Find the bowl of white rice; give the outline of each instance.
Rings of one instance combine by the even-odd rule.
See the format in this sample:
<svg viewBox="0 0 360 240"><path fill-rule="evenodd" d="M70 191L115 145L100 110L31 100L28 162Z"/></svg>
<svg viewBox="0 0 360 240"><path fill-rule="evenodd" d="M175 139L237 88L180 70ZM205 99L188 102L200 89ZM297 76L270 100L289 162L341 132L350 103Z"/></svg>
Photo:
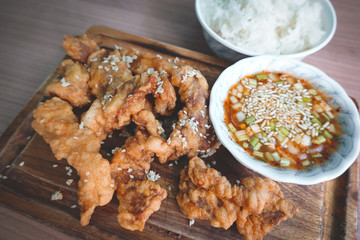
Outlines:
<svg viewBox="0 0 360 240"><path fill-rule="evenodd" d="M295 1L291 0L196 0L195 5L196 14L199 21L203 28L204 35L209 46L219 57L232 61L236 61L247 56L270 55L284 56L289 58L300 59L320 50L328 44L334 35L336 29L337 21L334 8L329 0L299 0Z"/></svg>

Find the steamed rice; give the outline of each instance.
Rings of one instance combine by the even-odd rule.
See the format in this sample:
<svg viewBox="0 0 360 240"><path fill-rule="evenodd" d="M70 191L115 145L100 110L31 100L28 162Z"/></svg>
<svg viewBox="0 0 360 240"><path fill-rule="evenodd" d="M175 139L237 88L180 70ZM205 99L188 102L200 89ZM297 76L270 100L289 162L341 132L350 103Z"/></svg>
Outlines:
<svg viewBox="0 0 360 240"><path fill-rule="evenodd" d="M253 52L264 54L287 54L296 53L310 48L319 43L325 33L322 28L321 15L322 7L318 2L314 2L310 0L206 0L202 2L201 9L203 13L205 21L218 35L235 45Z"/></svg>

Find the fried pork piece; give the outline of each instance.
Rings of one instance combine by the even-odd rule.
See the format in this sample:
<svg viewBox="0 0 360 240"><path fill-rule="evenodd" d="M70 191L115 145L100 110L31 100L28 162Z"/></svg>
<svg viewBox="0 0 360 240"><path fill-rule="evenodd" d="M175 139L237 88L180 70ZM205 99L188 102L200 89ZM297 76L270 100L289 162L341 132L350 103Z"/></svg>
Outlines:
<svg viewBox="0 0 360 240"><path fill-rule="evenodd" d="M120 52L125 56L137 56L133 61L128 63L133 73L141 75L146 72L149 73L155 73L159 75L159 81L157 85L157 88L153 91L153 95L155 99L154 106L155 104L154 110L155 112L165 116L170 115L175 107L176 101L176 94L175 90L170 81L169 76L170 72L174 65L158 57L154 57L149 54L141 54L133 50L125 50L125 49Z"/></svg>
<svg viewBox="0 0 360 240"><path fill-rule="evenodd" d="M128 68L126 62L122 61L122 57L119 51L115 50L111 52L109 52L104 49L100 49L100 50L91 54L88 61L90 66L91 66L90 71L91 80L89 81L89 85L93 94L100 99L107 95L115 95L117 90L121 88L124 83L133 79L132 73Z"/></svg>
<svg viewBox="0 0 360 240"><path fill-rule="evenodd" d="M161 163L176 159L183 155L187 155L188 157L192 157L210 150L214 143L208 133L209 119L206 108L206 102L209 96L208 85L205 78L201 74L201 73L188 66L184 66L180 68L172 70L171 74L171 82L173 86L178 87L181 101L185 103L185 107L178 113L179 120L169 138L168 142L173 151L166 159L158 158Z"/></svg>
<svg viewBox="0 0 360 240"><path fill-rule="evenodd" d="M205 163L199 158L194 158L189 162L188 175L191 180L195 185L205 189L206 190L210 190L214 192L218 197L227 198L232 198L232 187L229 181L223 176L221 176L219 172L212 168L208 168Z"/></svg>
<svg viewBox="0 0 360 240"><path fill-rule="evenodd" d="M87 83L89 79L89 74L83 65L77 62L75 64L72 60L66 59L61 63L59 71L60 73L60 78L57 79L47 87L46 92L47 96L55 95L69 102L74 106L79 107L89 104L90 98L90 91L89 87Z"/></svg>
<svg viewBox="0 0 360 240"><path fill-rule="evenodd" d="M152 112L148 110L143 110L138 113L134 115L133 114L133 119L132 119L134 123L141 127L146 128L150 135L160 137L160 136L164 131L159 121L157 120Z"/></svg>
<svg viewBox="0 0 360 240"><path fill-rule="evenodd" d="M155 104L154 110L155 112L166 116L171 115L172 111L175 107L176 103L176 93L174 88L170 82L168 76L167 72L163 71L162 71L159 76L159 81L157 85L157 88L153 91L154 99L155 97L154 106Z"/></svg>
<svg viewBox="0 0 360 240"><path fill-rule="evenodd" d="M166 198L167 194L166 190L162 188L156 183L152 181L148 180L142 181L134 181L130 180L127 184L121 184L117 191L117 197L120 203L119 208L118 221L121 226L129 230L137 230L142 231L144 227L145 223L152 213L159 210L162 200Z"/></svg>
<svg viewBox="0 0 360 240"><path fill-rule="evenodd" d="M180 176L179 191L176 198L181 211L185 214L187 218L192 219L197 219L208 220L212 226L217 227L221 227L227 229L234 223L237 217L236 214L238 207L235 203L227 199L218 197L215 192L206 190L206 189L196 186L192 181L188 174L187 169L183 169Z"/></svg>
<svg viewBox="0 0 360 240"><path fill-rule="evenodd" d="M145 146L149 136L145 131L137 130L134 136L128 138L123 146L116 151L112 159L111 167L112 167L113 176L117 179L119 174L123 174L123 171L118 171L118 167L119 168L126 171L130 169L130 172L135 171L140 171L144 172L150 170L150 163L152 162L154 153L146 148Z"/></svg>
<svg viewBox="0 0 360 240"><path fill-rule="evenodd" d="M81 218L80 222L83 226L88 224L95 207L106 205L112 198L114 191L114 181L111 177L110 164L98 153L100 148L100 140L96 138L92 130L82 128L78 123L77 118L72 111L71 105L60 99L55 97L40 104L33 114L34 118L31 126L49 143L54 154L57 159L67 158L68 163L76 169L80 177L78 185L79 204L81 205Z"/></svg>
<svg viewBox="0 0 360 240"><path fill-rule="evenodd" d="M214 143L214 133L210 134L208 130L210 128L209 119L207 112L206 105L209 95L208 85L206 80L199 71L195 70L189 66L178 67L158 57L152 57L146 53L138 57L131 65L131 70L139 75L145 72L153 72L166 74L162 84L162 88L158 87L157 91L164 90L165 95L163 98L159 97L158 109L163 109L157 111L156 103L157 99L155 97L155 112L162 114L167 114L164 112L165 106L161 106L161 102L167 102L176 101L176 96L172 97L174 87L178 87L181 100L186 105L178 114L179 120L169 138L167 142L172 151L168 151L160 153L156 153L161 163L165 163L169 161L174 160L184 155L191 157L198 155L199 153L209 155L219 146ZM163 139L157 139L152 142L159 149L165 145ZM170 90L165 89L168 84L166 80L170 80L171 85Z"/></svg>
<svg viewBox="0 0 360 240"><path fill-rule="evenodd" d="M94 131L97 137L104 140L108 134L114 129L120 129L130 123L131 116L141 111L145 107L146 99L146 95L150 93L156 86L158 79L155 74L147 75L149 74L143 74L145 75L135 77L134 79L126 82L114 93L116 95L106 95L101 99L96 99L90 107L88 111L83 114L82 119L84 126Z"/></svg>
<svg viewBox="0 0 360 240"><path fill-rule="evenodd" d="M123 146L115 153L111 164L113 177L116 181L117 191L117 196L120 202L119 206L118 221L121 226L130 230L143 230L145 223L152 213L156 211L160 208L161 202L167 195L166 190L162 188L156 183L149 180L145 180L145 177L150 168L150 164L153 159L152 157L154 153L146 148L146 143L149 137L149 135L144 128L140 124L134 136L128 138ZM146 117L146 110L144 110L137 115L138 120L144 121L141 117Z"/></svg>
<svg viewBox="0 0 360 240"><path fill-rule="evenodd" d="M290 200L284 198L280 188L275 182L269 179L265 179L258 177L251 178L244 178L241 182L240 186L233 185L233 201L238 205L243 207L238 211L236 224L239 232L244 235L248 239L261 239L276 225L282 221L292 217L293 215L298 213L301 210L293 204Z"/></svg>
<svg viewBox="0 0 360 240"><path fill-rule="evenodd" d="M86 63L88 56L93 52L97 51L99 48L96 42L92 40L89 39L86 34L84 34L77 37L70 36L64 35L63 47L68 55L73 59L82 63Z"/></svg>
<svg viewBox="0 0 360 240"><path fill-rule="evenodd" d="M258 177L244 178L239 186L235 185L229 188L229 182L214 169L207 168L204 162L199 157L194 157L189 162L188 169L182 169L179 187L180 190L177 196L177 200L181 210L190 220L196 218L209 220L212 226L227 228L231 226L236 219L238 231L248 239L261 239L276 225L281 221L291 217L295 214L299 212L299 208L294 205L290 200L284 198L279 186L272 180ZM222 214L216 214L219 210Z"/></svg>

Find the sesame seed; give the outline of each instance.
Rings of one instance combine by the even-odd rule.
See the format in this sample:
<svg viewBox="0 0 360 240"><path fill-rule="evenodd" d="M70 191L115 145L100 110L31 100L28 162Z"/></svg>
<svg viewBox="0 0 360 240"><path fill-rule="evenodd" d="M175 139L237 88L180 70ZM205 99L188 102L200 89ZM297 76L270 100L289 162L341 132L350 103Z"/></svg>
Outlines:
<svg viewBox="0 0 360 240"><path fill-rule="evenodd" d="M73 180L74 179L67 179L66 182L67 185L70 186L72 184Z"/></svg>
<svg viewBox="0 0 360 240"><path fill-rule="evenodd" d="M61 192L59 191L55 191L51 196L51 201L60 200L64 199L63 198L63 196Z"/></svg>
<svg viewBox="0 0 360 240"><path fill-rule="evenodd" d="M24 161L20 162L19 165L20 167L24 166L25 162L24 164Z"/></svg>
<svg viewBox="0 0 360 240"><path fill-rule="evenodd" d="M189 226L192 226L195 222L195 220L193 219L189 221Z"/></svg>

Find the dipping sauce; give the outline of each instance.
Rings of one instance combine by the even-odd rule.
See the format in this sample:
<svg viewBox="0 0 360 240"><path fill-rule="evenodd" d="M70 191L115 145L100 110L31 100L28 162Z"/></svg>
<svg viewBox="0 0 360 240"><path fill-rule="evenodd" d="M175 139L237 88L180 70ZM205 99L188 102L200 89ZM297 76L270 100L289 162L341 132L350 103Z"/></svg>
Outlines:
<svg viewBox="0 0 360 240"><path fill-rule="evenodd" d="M228 96L224 102L225 114L225 122L233 136L234 140L252 156L273 166L297 169L304 169L325 162L329 155L336 149L338 137L341 133L341 128L336 119L338 110L331 106L323 93L311 86L309 82L283 73L263 72L244 77L236 84L230 88Z"/></svg>

